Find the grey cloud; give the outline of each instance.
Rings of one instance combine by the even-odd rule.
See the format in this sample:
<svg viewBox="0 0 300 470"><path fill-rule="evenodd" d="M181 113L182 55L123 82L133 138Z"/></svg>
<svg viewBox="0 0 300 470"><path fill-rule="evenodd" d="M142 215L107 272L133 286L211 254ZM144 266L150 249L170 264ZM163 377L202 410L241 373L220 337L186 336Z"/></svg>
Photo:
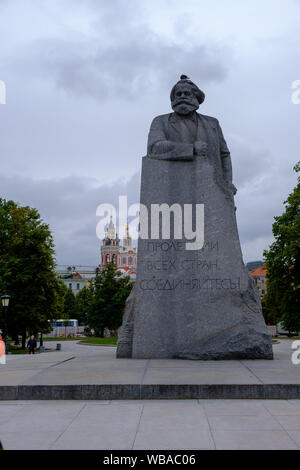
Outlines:
<svg viewBox="0 0 300 470"><path fill-rule="evenodd" d="M23 205L29 205L37 208L45 221L49 224L54 236L58 264L70 264L95 265L100 263L100 251L101 242L96 236L96 225L99 220L96 216L96 209L99 204L104 203L112 204L118 209L118 196L127 195L129 205L139 201L140 174L136 173L128 181L118 180L111 184L99 184L97 180L89 178L70 177L61 179L33 180L29 178L13 177L0 177L1 197L8 199L13 199ZM280 214L283 210L283 202L286 198L288 193L286 188L292 189L296 179L293 174L285 175L283 187L281 171L274 167L271 171L262 173L258 179L253 179L245 182L236 199L238 224L245 261L262 257L262 252L272 242L272 225L274 216ZM277 192L273 189L278 186Z"/></svg>
<svg viewBox="0 0 300 470"><path fill-rule="evenodd" d="M274 216L282 213L284 200L295 185L295 178L292 169L298 154L298 126L300 108L290 103L290 83L298 78L297 55L296 9L286 1L284 30L275 31L271 21L264 21L264 30L251 18L243 24L248 7L231 1L226 4L226 18L219 18L220 30L214 20L207 24L202 32L201 2L194 1L189 13L183 14L182 2L171 0L116 0L112 2L95 0L56 0L37 2L28 0L25 8L22 0L0 0L1 18L4 26L1 38L2 78L7 82L8 98L6 106L1 107L1 173L11 178L0 177L1 195L38 208L53 230L59 263L97 264L99 257L100 242L95 235L96 222L95 209L100 202L115 202L119 194L132 194L133 203L138 200L139 177L126 181L116 179L122 175L130 175L141 168L140 158L145 152L148 128L153 117L169 111L169 90L181 72L191 76L206 92L208 98L200 111L219 118L232 153L234 181L239 190L236 202L239 227L245 259L259 258L272 239L271 230ZM262 18L272 19L271 6L256 1L255 11ZM161 7L165 14L159 25L152 25L148 17L150 7L158 19ZM209 17L216 17L215 4L202 4L211 11ZM95 175L104 181L116 180L111 186L87 177ZM26 20L15 12L19 8L27 11ZM66 177L76 173L79 177Z"/></svg>
<svg viewBox="0 0 300 470"><path fill-rule="evenodd" d="M173 83L183 72L204 84L223 81L233 60L233 52L225 41L221 44L191 41L188 35L188 25L194 21L192 17L175 20L175 29L181 29L180 34L176 35L181 40L176 42L163 38L151 30L147 20L147 14L139 2L118 0L111 3L98 2L89 0L84 3L93 14L90 33L84 35L73 31L69 38L61 38L49 37L45 31L45 37L36 42L27 44L21 53L16 67L28 74L38 74L55 82L58 87L77 95L90 96L102 101L116 96L119 99L138 99L139 94L149 94L158 89L163 92L168 91ZM65 4L70 8L74 2L69 0ZM184 28L180 27L180 21L187 23Z"/></svg>
<svg viewBox="0 0 300 470"><path fill-rule="evenodd" d="M284 202L296 184L296 180L295 175L292 169L293 164L287 168L281 165L279 165L274 153L269 149L261 147L255 147L248 141L235 136L228 135L228 139L232 155L234 182L238 188L238 192L236 197L237 215L237 220L244 259L246 262L255 259L263 259L263 250L267 249L273 240L272 227L274 221L274 217L283 213L284 209Z"/></svg>
<svg viewBox="0 0 300 470"><path fill-rule="evenodd" d="M274 217L282 214L284 210L284 202L296 184L296 180L295 176L291 170L288 174L283 174L280 168L275 166L267 170L255 180L244 185L238 194L236 199L238 227L245 257L247 260L257 257L259 252L261 258L263 250L267 248L273 242L272 227L274 221Z"/></svg>
<svg viewBox="0 0 300 470"><path fill-rule="evenodd" d="M233 137L230 140L230 150L232 155L233 167L233 173L235 184L240 190L247 185L258 182L262 176L271 171L273 167L271 154L269 150L260 148L252 148L249 142Z"/></svg>
<svg viewBox="0 0 300 470"><path fill-rule="evenodd" d="M114 45L107 47L99 47L97 51L91 53L84 44L63 42L56 40L46 40L39 43L38 50L34 59L35 65L40 69L40 73L52 77L58 86L75 94L88 95L103 101L115 96L121 99L138 99L139 94L149 94L158 88L165 92L183 72L195 78L205 84L212 82L224 80L227 74L226 56L230 53L224 48L210 47L206 45L200 45L189 48L179 45L164 44L154 39L149 40L137 37L134 41L133 38L125 44Z"/></svg>
<svg viewBox="0 0 300 470"><path fill-rule="evenodd" d="M0 176L1 197L14 200L22 205L29 205L36 208L45 222L49 224L54 237L56 252L56 259L59 264L86 264L95 265L100 263L100 248L101 242L96 235L96 225L99 220L96 216L96 210L99 204L106 203L112 204L118 209L118 195L127 195L129 205L139 201L139 175L135 174L127 181L119 180L112 184L106 185L101 185L90 178L69 177L58 180L33 180L28 178Z"/></svg>

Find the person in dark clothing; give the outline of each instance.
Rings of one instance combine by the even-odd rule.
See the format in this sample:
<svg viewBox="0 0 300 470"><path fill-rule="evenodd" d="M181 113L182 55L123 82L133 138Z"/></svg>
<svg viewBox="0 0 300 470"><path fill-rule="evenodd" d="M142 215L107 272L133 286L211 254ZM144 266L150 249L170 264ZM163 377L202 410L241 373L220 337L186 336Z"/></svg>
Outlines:
<svg viewBox="0 0 300 470"><path fill-rule="evenodd" d="M29 354L35 354L35 348L37 347L37 343L34 337L35 336L31 336L31 337L28 342L27 345L27 346L29 349Z"/></svg>

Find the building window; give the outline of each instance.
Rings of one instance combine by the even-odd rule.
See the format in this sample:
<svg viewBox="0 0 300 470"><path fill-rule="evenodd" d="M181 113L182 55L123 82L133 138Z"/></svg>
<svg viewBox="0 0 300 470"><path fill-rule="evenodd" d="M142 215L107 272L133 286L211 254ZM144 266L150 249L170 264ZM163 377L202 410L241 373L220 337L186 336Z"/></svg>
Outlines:
<svg viewBox="0 0 300 470"><path fill-rule="evenodd" d="M77 283L77 290L80 290L80 285L81 284Z"/></svg>
<svg viewBox="0 0 300 470"><path fill-rule="evenodd" d="M123 266L127 265L126 264L126 259L127 258L123 257Z"/></svg>
<svg viewBox="0 0 300 470"><path fill-rule="evenodd" d="M265 295L265 290L262 290L262 295Z"/></svg>
<svg viewBox="0 0 300 470"><path fill-rule="evenodd" d="M72 289L72 284L70 282L69 287L69 289Z"/></svg>
<svg viewBox="0 0 300 470"><path fill-rule="evenodd" d="M130 255L129 260L129 265L132 265L132 258Z"/></svg>
<svg viewBox="0 0 300 470"><path fill-rule="evenodd" d="M110 260L110 256L108 253L106 256L106 264L109 264Z"/></svg>

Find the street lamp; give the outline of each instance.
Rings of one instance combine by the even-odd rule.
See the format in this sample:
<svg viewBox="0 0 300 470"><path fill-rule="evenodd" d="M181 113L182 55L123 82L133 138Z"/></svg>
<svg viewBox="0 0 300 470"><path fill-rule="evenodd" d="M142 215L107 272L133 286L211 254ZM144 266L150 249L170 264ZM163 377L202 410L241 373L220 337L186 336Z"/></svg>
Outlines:
<svg viewBox="0 0 300 470"><path fill-rule="evenodd" d="M2 297L1 295L1 300L4 311L4 325L3 340L5 344L5 351L7 355L7 347L8 327L8 309L11 297L8 295L3 295Z"/></svg>

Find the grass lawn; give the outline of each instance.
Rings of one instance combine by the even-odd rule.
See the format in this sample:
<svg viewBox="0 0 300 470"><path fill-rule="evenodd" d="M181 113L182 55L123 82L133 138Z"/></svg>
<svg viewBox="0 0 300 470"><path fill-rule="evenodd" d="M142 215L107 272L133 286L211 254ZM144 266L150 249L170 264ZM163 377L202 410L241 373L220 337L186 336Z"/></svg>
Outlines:
<svg viewBox="0 0 300 470"><path fill-rule="evenodd" d="M283 337L279 337L280 340L290 340L294 341L296 340L300 340L300 337L291 337L285 336Z"/></svg>
<svg viewBox="0 0 300 470"><path fill-rule="evenodd" d="M8 342L8 352L12 354L13 355L25 355L29 354L29 352L28 348L22 349L21 345L18 346L13 344L13 343ZM39 345L35 350L35 353L38 354L40 353L39 349ZM50 349L46 349L46 351L50 351Z"/></svg>
<svg viewBox="0 0 300 470"><path fill-rule="evenodd" d="M13 355L24 355L29 354L28 348L22 349L22 347L21 346L17 346L13 344L9 344L8 342L8 352L9 352ZM39 353L39 347L35 349L35 353Z"/></svg>
<svg viewBox="0 0 300 470"><path fill-rule="evenodd" d="M82 344L101 345L116 345L117 343L118 338L104 338L88 337L90 338L85 338L79 342Z"/></svg>
<svg viewBox="0 0 300 470"><path fill-rule="evenodd" d="M77 340L77 341L81 339L85 340L85 337L43 337L43 341L51 341L55 342L68 341L72 341ZM41 338L38 338L38 342L39 340Z"/></svg>
<svg viewBox="0 0 300 470"><path fill-rule="evenodd" d="M9 351L12 355L19 354L28 354L28 349L23 349L19 346L13 345L8 343L8 353Z"/></svg>

